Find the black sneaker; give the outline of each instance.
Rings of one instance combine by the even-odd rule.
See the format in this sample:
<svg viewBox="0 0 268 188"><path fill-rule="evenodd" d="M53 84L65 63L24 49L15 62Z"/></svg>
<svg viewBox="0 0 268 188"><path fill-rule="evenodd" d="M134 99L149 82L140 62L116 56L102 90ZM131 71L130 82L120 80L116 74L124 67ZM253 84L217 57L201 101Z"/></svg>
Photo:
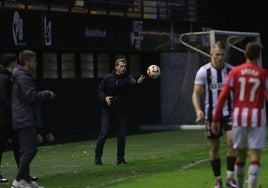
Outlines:
<svg viewBox="0 0 268 188"><path fill-rule="evenodd" d="M117 165L123 164L127 164L127 161L123 158L121 158L117 160Z"/></svg>
<svg viewBox="0 0 268 188"><path fill-rule="evenodd" d="M0 183L5 183L9 181L1 176L3 175L0 175Z"/></svg>
<svg viewBox="0 0 268 188"><path fill-rule="evenodd" d="M38 179L38 177L30 176L30 181L37 181Z"/></svg>
<svg viewBox="0 0 268 188"><path fill-rule="evenodd" d="M102 162L100 158L95 158L95 165L102 165Z"/></svg>

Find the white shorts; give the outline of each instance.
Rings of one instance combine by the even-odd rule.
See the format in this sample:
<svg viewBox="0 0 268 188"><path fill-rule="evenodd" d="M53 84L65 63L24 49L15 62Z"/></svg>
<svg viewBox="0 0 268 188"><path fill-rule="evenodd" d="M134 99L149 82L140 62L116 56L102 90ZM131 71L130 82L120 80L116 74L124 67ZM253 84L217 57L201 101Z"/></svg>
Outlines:
<svg viewBox="0 0 268 188"><path fill-rule="evenodd" d="M258 127L249 127L233 126L232 129L233 146L236 150L236 148L242 149L244 148L255 149L260 149L265 148L266 142L266 126Z"/></svg>

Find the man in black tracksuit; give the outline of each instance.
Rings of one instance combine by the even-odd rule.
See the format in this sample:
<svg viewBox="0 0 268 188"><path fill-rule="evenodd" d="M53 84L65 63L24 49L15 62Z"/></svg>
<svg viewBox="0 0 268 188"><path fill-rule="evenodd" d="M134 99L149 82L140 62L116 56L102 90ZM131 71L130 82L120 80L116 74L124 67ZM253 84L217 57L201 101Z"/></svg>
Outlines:
<svg viewBox="0 0 268 188"><path fill-rule="evenodd" d="M108 132L113 120L118 131L117 152L117 164L125 164L126 162L124 157L125 153L126 134L127 114L127 106L126 102L128 94L129 89L134 86L142 83L145 78L142 74L137 81L131 76L127 73L127 63L125 59L118 59L115 63L115 67L112 73L105 76L98 88L98 96L103 103L102 114L101 128L100 133L98 137L96 146L95 151L95 165L102 165L101 157L103 153L103 149Z"/></svg>
<svg viewBox="0 0 268 188"><path fill-rule="evenodd" d="M37 64L36 59L36 53L32 51L28 50L23 50L19 55L19 66L15 68L12 74L14 82L13 81L12 98L12 119L13 127L18 137L20 149L20 161L18 169L17 175L12 184L13 187L38 187L31 181L30 172L30 165L35 156L37 152L37 129L42 125L41 121L41 117L40 104L42 102L51 100L55 95L52 91L46 90L41 91L37 91L34 81L32 77L32 73L35 72Z"/></svg>
<svg viewBox="0 0 268 188"><path fill-rule="evenodd" d="M14 156L17 164L19 163L19 149L17 140L12 130L11 104L11 99L12 83L13 85L12 78L12 72L15 67L16 67L17 63L17 58L15 54L6 54L2 59L0 67L0 163L1 165L2 155L6 147L9 139L11 138L12 140ZM0 176L0 183L3 182L7 182L8 180L2 177L1 173Z"/></svg>

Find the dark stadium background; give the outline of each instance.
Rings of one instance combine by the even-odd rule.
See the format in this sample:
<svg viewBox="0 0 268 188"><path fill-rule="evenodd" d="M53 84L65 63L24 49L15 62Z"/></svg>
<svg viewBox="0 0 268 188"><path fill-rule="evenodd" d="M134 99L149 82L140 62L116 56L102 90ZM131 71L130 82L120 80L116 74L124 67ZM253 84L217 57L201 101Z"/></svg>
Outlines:
<svg viewBox="0 0 268 188"><path fill-rule="evenodd" d="M43 119L46 129L54 133L57 141L61 142L73 140L92 139L96 138L100 125L100 103L95 92L102 78L98 73L98 54L107 54L109 61L109 72L112 68L117 55L124 54L128 61L133 57L139 56L140 73L145 75L147 67L151 64L161 65L160 54L183 50L181 46L169 45L158 48L160 44L165 42L165 38L149 36L140 41L140 46L135 46L135 40L130 35L137 36L138 31L134 31L133 24L142 22L142 29L147 31L169 33L173 29L174 33L180 33L194 31L200 31L204 28L211 28L219 30L259 32L266 52L268 47L267 15L268 1L263 0L247 1L233 1L227 0L223 1L203 0L161 0L156 2L166 6L163 12L157 9L156 17L152 19L145 17L150 14L145 11L145 1L139 1L138 16L132 17L127 16L130 11L134 12L133 1L127 0L105 1L96 1L92 0L84 1L83 7L75 7L75 1L60 0L48 1L13 1L1 1L0 9L0 55L11 52L17 54L25 48L37 51L39 64L36 76L37 85L41 89L53 89L57 95L55 100L43 105ZM140 133L139 126L144 125L156 125L163 124L161 117L161 103L160 80L148 80L140 87L132 91L129 102L131 106L129 116L129 134ZM44 78L43 63L43 53L57 53L56 78ZM61 69L62 53L74 53L74 78L64 78ZM93 77L84 79L81 75L82 70L80 54L87 53L92 54L94 63ZM19 38L19 34L16 35L18 42L14 42L13 30L15 12L19 13L19 18L23 19L23 38ZM44 36L44 26L44 16L47 24L51 21L52 44L46 44ZM268 60L267 53L263 52L263 66L268 68ZM93 10L106 11L106 15L94 14ZM120 12L120 16L111 14L113 12ZM43 9L34 9L35 5ZM184 111L183 116L188 114Z"/></svg>

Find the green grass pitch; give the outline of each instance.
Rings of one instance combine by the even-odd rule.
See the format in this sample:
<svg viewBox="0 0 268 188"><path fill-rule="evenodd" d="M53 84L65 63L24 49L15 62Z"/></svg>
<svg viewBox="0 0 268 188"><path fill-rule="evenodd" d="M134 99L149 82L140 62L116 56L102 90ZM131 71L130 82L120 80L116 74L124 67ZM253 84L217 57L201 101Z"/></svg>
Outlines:
<svg viewBox="0 0 268 188"><path fill-rule="evenodd" d="M212 188L215 182L208 159L208 143L204 135L202 130L176 130L151 133L146 133L127 137L126 153L126 159L129 163L125 165L116 165L116 138L108 138L104 147L103 166L98 166L94 165L94 152L96 140L93 140L39 147L38 153L32 163L31 168L31 175L39 177L38 183L46 188L99 188L103 187L116 188L173 188L177 187L196 188ZM3 175L10 180L8 184L0 184L0 188L10 188L13 179L16 173L16 167L13 155L11 151L6 151L3 156L2 165L0 169ZM259 187L268 188L268 152L266 148L262 155L262 164L261 175L259 181ZM222 175L225 181L226 175L226 153L225 136L221 140Z"/></svg>

